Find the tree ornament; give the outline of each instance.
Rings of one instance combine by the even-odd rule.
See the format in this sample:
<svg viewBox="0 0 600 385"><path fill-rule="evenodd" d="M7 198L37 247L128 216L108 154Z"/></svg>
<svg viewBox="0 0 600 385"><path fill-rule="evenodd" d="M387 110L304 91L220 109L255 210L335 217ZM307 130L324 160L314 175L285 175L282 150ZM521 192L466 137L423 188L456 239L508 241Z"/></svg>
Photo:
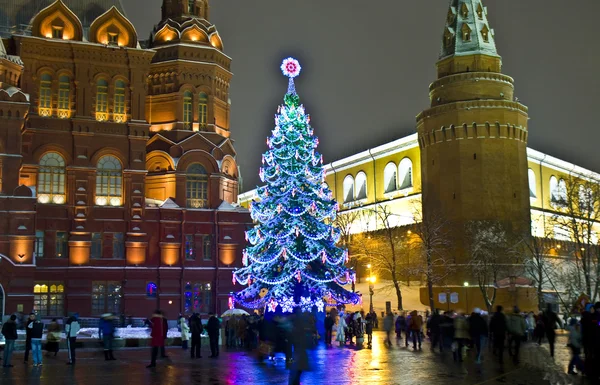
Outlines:
<svg viewBox="0 0 600 385"><path fill-rule="evenodd" d="M268 306L270 311L274 313L275 312L278 305L276 301L273 299L271 299Z"/></svg>
<svg viewBox="0 0 600 385"><path fill-rule="evenodd" d="M301 275L300 271L297 271L297 280L300 284L301 280Z"/></svg>

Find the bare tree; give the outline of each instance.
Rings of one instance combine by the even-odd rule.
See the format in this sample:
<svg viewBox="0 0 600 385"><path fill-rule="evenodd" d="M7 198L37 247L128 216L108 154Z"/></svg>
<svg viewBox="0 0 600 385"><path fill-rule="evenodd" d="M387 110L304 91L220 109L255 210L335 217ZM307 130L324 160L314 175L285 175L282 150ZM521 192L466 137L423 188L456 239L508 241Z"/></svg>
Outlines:
<svg viewBox="0 0 600 385"><path fill-rule="evenodd" d="M357 273L357 279L359 279L358 273L359 275L358 264L359 258L354 258L356 248L353 242L353 232L354 234L353 226L355 226L361 215L359 211L347 211L349 212L338 213L334 222L334 226L340 230L341 236L339 242L340 246L348 249L349 257L349 261L348 265ZM352 291L355 292L355 283L353 280L352 285Z"/></svg>
<svg viewBox="0 0 600 385"><path fill-rule="evenodd" d="M524 269L525 273L533 282L536 288L539 309L544 309L544 305L543 288L549 284L554 286L554 270L549 258L550 253L555 246L556 241L552 240L552 233L542 224L539 225L545 230L543 236L537 236L529 234L523 234L521 243L524 247L523 254L525 258L524 263Z"/></svg>
<svg viewBox="0 0 600 385"><path fill-rule="evenodd" d="M433 291L434 286L442 284L445 280L454 270L447 252L451 244L449 225L448 221L440 215L434 212L429 211L425 214L420 205L414 205L413 214L416 224L412 227L419 241L413 245L421 256L421 262L417 267L417 272L425 277L428 292L429 306L433 311L435 306Z"/></svg>
<svg viewBox="0 0 600 385"><path fill-rule="evenodd" d="M583 292L594 301L598 298L600 281L600 253L598 249L598 231L600 227L600 181L588 176L572 175L565 179L560 179L551 194L551 202L556 211L551 220L553 226L554 238L565 241L570 255L571 268L566 270L563 279L567 285L566 290L571 291L570 296L575 297Z"/></svg>

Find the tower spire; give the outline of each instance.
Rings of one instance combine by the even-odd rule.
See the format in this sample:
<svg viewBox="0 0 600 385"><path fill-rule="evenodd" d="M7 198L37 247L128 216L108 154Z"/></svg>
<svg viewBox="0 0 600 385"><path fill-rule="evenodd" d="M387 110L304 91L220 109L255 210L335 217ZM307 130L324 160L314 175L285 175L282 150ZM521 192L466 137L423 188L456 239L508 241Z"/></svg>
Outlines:
<svg viewBox="0 0 600 385"><path fill-rule="evenodd" d="M477 54L481 54L491 56L499 56L496 49L494 32L489 25L487 14L487 7L483 7L482 0L450 0L450 4L445 25L441 50L440 55L440 61L450 56L460 56Z"/></svg>

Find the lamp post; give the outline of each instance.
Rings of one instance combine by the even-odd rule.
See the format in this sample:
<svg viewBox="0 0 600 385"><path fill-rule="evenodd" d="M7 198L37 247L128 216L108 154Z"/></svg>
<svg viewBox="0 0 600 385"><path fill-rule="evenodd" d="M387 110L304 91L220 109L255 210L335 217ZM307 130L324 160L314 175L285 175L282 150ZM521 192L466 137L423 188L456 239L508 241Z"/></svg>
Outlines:
<svg viewBox="0 0 600 385"><path fill-rule="evenodd" d="M469 314L468 297L468 292L469 282L464 282L465 291L466 305L466 313Z"/></svg>
<svg viewBox="0 0 600 385"><path fill-rule="evenodd" d="M370 302L370 313L373 313L373 301L374 289L374 285L376 281L376 277L374 276L370 276L368 279L369 284Z"/></svg>
<svg viewBox="0 0 600 385"><path fill-rule="evenodd" d="M446 298L447 308L448 314L450 311L450 296L451 292L450 288L447 288L446 291Z"/></svg>

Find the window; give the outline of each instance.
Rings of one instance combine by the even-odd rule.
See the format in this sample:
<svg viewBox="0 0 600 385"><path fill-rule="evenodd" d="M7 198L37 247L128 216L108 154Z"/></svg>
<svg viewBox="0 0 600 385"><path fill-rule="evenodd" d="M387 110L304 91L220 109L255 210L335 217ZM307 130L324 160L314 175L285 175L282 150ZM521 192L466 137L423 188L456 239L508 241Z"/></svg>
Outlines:
<svg viewBox="0 0 600 385"><path fill-rule="evenodd" d="M62 39L63 37L63 27L61 26L52 25L52 37L56 39Z"/></svg>
<svg viewBox="0 0 600 385"><path fill-rule="evenodd" d="M105 313L121 314L121 308L122 290L120 282L92 282L92 314L96 316Z"/></svg>
<svg viewBox="0 0 600 385"><path fill-rule="evenodd" d="M471 30L468 24L464 23L461 29L463 41L467 42L471 41Z"/></svg>
<svg viewBox="0 0 600 385"><path fill-rule="evenodd" d="M112 244L112 254L113 258L118 259L123 259L124 257L125 248L124 235L123 233L113 233Z"/></svg>
<svg viewBox="0 0 600 385"><path fill-rule="evenodd" d="M203 235L203 260L208 261L212 260L212 247L211 236L209 235Z"/></svg>
<svg viewBox="0 0 600 385"><path fill-rule="evenodd" d="M465 3L463 3L461 9L461 13L463 17L463 18L467 18L469 14L469 10L467 4Z"/></svg>
<svg viewBox="0 0 600 385"><path fill-rule="evenodd" d="M392 162L387 164L384 170L384 189L385 193L389 193L395 191L397 188L397 168L395 163Z"/></svg>
<svg viewBox="0 0 600 385"><path fill-rule="evenodd" d="M482 37L485 43L488 43L489 41L489 30L485 24L481 31Z"/></svg>
<svg viewBox="0 0 600 385"><path fill-rule="evenodd" d="M193 15L195 10L195 1L197 0L188 0L188 13Z"/></svg>
<svg viewBox="0 0 600 385"><path fill-rule="evenodd" d="M44 235L45 235L44 231L36 230L35 236L34 253L36 258L39 258L44 256Z"/></svg>
<svg viewBox="0 0 600 385"><path fill-rule="evenodd" d="M190 128L193 121L192 101L192 97L193 97L192 93L188 91L187 90L184 94L183 103L183 117L184 127L186 128Z"/></svg>
<svg viewBox="0 0 600 385"><path fill-rule="evenodd" d="M207 207L208 203L207 195L208 193L208 176L204 167L198 163L194 163L187 168L186 175L186 183L187 205L188 208L202 208Z"/></svg>
<svg viewBox="0 0 600 385"><path fill-rule="evenodd" d="M51 96L52 80L52 76L49 74L42 74L40 81L40 86L39 105L38 114L41 116L48 117L52 115L52 100Z"/></svg>
<svg viewBox="0 0 600 385"><path fill-rule="evenodd" d="M126 122L125 94L125 82L119 80L115 82L114 99L114 103L113 120L118 123Z"/></svg>
<svg viewBox="0 0 600 385"><path fill-rule="evenodd" d="M122 169L120 161L115 157L111 155L107 155L100 158L97 165L96 182L96 204L100 206L104 206L108 205L113 206L122 206Z"/></svg>
<svg viewBox="0 0 600 385"><path fill-rule="evenodd" d="M51 316L64 316L64 286L62 282L36 282L33 289L34 297L34 309L39 315L44 317Z"/></svg>
<svg viewBox="0 0 600 385"><path fill-rule="evenodd" d="M528 179L529 185L530 199L534 201L537 197L536 190L537 190L536 181L536 177L534 172L531 168L528 171Z"/></svg>
<svg viewBox="0 0 600 385"><path fill-rule="evenodd" d="M550 184L550 197L551 203L555 203L559 201L558 192L558 181L556 177L555 176L551 176L549 184Z"/></svg>
<svg viewBox="0 0 600 385"><path fill-rule="evenodd" d="M343 182L343 198L346 203L355 201L354 200L354 179L351 175L347 175L349 176L346 176Z"/></svg>
<svg viewBox="0 0 600 385"><path fill-rule="evenodd" d="M103 254L103 252L102 233L97 232L93 232L95 233L92 233L91 244L91 258L102 258Z"/></svg>
<svg viewBox="0 0 600 385"><path fill-rule="evenodd" d="M149 298L156 298L157 294L157 285L153 282L148 282L146 286L146 296Z"/></svg>
<svg viewBox="0 0 600 385"><path fill-rule="evenodd" d="M59 118L65 119L70 117L70 76L60 76L59 79L58 109L57 112Z"/></svg>
<svg viewBox="0 0 600 385"><path fill-rule="evenodd" d="M579 189L579 204L580 214L587 216L594 211L594 207L595 199L593 190L589 186L587 188L580 184Z"/></svg>
<svg viewBox="0 0 600 385"><path fill-rule="evenodd" d="M365 173L363 172L359 172L356 177L355 183L356 187L356 199L359 200L366 199L367 197L367 178Z"/></svg>
<svg viewBox="0 0 600 385"><path fill-rule="evenodd" d="M118 45L119 33L113 32L109 32L107 41L109 45Z"/></svg>
<svg viewBox="0 0 600 385"><path fill-rule="evenodd" d="M399 185L400 183L399 189L402 190L414 187L413 186L412 169L412 161L408 158L403 158L399 165L399 173L398 171L399 179Z"/></svg>
<svg viewBox="0 0 600 385"><path fill-rule="evenodd" d="M185 235L185 259L188 260L195 260L196 258L196 251L194 235Z"/></svg>
<svg viewBox="0 0 600 385"><path fill-rule="evenodd" d="M44 204L49 203L60 204L64 204L66 200L65 191L65 162L63 158L60 154L54 152L50 152L43 155L40 160L38 175L38 185L37 189L38 197L38 202Z"/></svg>
<svg viewBox="0 0 600 385"><path fill-rule="evenodd" d="M96 87L96 120L101 121L108 121L108 82L104 79L98 79Z"/></svg>
<svg viewBox="0 0 600 385"><path fill-rule="evenodd" d="M199 117L198 119L200 128L205 128L207 124L207 116L208 98L206 94L204 93L200 93L199 96Z"/></svg>
<svg viewBox="0 0 600 385"><path fill-rule="evenodd" d="M559 201L562 205L566 205L567 203L567 188L566 183L564 179L560 179L558 183L557 192Z"/></svg>
<svg viewBox="0 0 600 385"><path fill-rule="evenodd" d="M60 232L60 231L56 233L56 247L55 249L56 253L56 257L60 258L64 258L68 257L68 236L67 232Z"/></svg>
<svg viewBox="0 0 600 385"><path fill-rule="evenodd" d="M477 9L477 11L476 12L479 19L483 19L483 11L484 11L482 6L481 3L479 3Z"/></svg>
<svg viewBox="0 0 600 385"><path fill-rule="evenodd" d="M184 294L185 300L185 314L198 313L207 313L212 311L212 291L210 283L195 283L187 282L185 288Z"/></svg>

